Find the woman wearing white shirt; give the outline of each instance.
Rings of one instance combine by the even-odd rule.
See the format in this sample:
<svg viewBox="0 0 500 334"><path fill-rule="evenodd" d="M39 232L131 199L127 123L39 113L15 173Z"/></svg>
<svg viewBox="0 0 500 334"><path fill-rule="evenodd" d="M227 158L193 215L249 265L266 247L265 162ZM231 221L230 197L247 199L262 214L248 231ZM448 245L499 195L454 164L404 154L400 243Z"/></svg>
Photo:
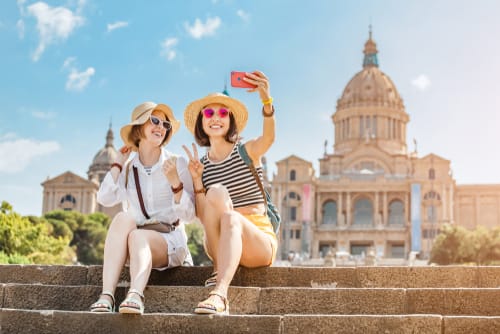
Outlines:
<svg viewBox="0 0 500 334"><path fill-rule="evenodd" d="M152 269L162 270L181 265L185 262L193 264L188 249L184 223L192 220L195 216L193 197L192 179L187 168L187 162L183 157L179 157L162 148L179 128L180 122L176 120L171 109L167 105L145 102L133 109L130 123L122 128L120 133L125 145L120 149L115 162L105 177L97 194L97 201L104 206L111 206L121 203L125 203L125 210L114 217L108 231L105 243L103 270L103 289L98 301L90 306L91 312L113 312L115 308L114 292L121 272L127 261L130 268L130 288L125 299L119 306L119 313L144 314L144 289L147 283ZM126 164L132 150L138 153Z"/></svg>

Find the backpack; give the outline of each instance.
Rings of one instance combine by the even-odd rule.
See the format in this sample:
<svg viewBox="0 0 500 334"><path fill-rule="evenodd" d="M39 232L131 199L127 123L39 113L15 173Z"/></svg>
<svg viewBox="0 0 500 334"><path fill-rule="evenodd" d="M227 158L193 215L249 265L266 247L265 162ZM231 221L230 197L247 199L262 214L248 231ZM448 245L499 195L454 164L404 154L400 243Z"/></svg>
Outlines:
<svg viewBox="0 0 500 334"><path fill-rule="evenodd" d="M248 166L252 173L263 195L265 203L266 209L266 213L273 227L275 234L278 235L278 233L281 221L281 217L278 210L276 206L272 203L270 195L266 189L264 188L255 168L253 162L249 156L244 145L240 142L238 145L238 150L240 155L247 166Z"/></svg>

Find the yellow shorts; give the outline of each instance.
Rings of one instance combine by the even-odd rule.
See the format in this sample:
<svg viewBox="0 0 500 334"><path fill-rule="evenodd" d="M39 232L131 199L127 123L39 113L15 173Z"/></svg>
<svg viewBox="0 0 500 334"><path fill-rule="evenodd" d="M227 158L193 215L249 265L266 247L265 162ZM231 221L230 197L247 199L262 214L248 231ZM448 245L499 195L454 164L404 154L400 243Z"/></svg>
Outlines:
<svg viewBox="0 0 500 334"><path fill-rule="evenodd" d="M271 260L268 266L272 265L276 257L277 253L278 243L276 235L274 232L273 227L267 215L257 214L253 214L249 215L242 215L255 225L258 229L262 231L269 236L271 246L272 254ZM213 260L210 255L208 251L206 243L206 239L205 238L203 244L206 255L212 260Z"/></svg>
<svg viewBox="0 0 500 334"><path fill-rule="evenodd" d="M274 232L272 224L269 219L267 215L257 214L250 215L243 215L250 221L260 230L269 235L271 244L272 251L272 255L271 262L267 265L272 265L276 257L278 244L277 238Z"/></svg>

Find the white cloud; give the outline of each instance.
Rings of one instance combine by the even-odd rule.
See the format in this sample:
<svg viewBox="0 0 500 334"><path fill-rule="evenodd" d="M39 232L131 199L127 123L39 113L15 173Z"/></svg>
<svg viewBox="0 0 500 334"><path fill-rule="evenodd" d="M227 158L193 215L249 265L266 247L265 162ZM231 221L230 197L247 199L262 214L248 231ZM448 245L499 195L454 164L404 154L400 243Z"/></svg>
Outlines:
<svg viewBox="0 0 500 334"><path fill-rule="evenodd" d="M250 14L246 12L243 10L239 9L237 12L237 16L239 16L243 21L248 22L250 19Z"/></svg>
<svg viewBox="0 0 500 334"><path fill-rule="evenodd" d="M18 33L20 39L23 39L25 34L25 25L23 20L19 19L16 25Z"/></svg>
<svg viewBox="0 0 500 334"><path fill-rule="evenodd" d="M191 27L186 21L185 26L187 31L192 37L196 39L200 39L205 36L210 36L215 35L216 30L221 26L221 20L218 16L213 18L207 18L206 22L203 24L201 20L197 18Z"/></svg>
<svg viewBox="0 0 500 334"><path fill-rule="evenodd" d="M411 81L411 84L417 88L419 90L424 91L431 85L431 81L430 80L426 75L422 74L418 76L418 77Z"/></svg>
<svg viewBox="0 0 500 334"><path fill-rule="evenodd" d="M28 14L34 16L37 21L37 28L40 39L39 44L32 57L34 61L38 61L48 45L58 41L65 41L73 31L78 27L82 25L85 21L83 17L75 14L70 10L64 7L51 7L43 2L37 2L27 7ZM83 5L84 1L79 1L79 6ZM19 2L21 5L25 2L21 1ZM81 7L77 9L80 11Z"/></svg>
<svg viewBox="0 0 500 334"><path fill-rule="evenodd" d="M95 69L92 67L88 67L85 71L81 72L74 68L71 71L68 77L66 84L66 90L71 91L82 91L89 83L91 78L95 73Z"/></svg>
<svg viewBox="0 0 500 334"><path fill-rule="evenodd" d="M168 61L169 61L173 60L176 56L176 52L175 47L178 43L178 39L176 38L166 38L161 44L161 55L166 57Z"/></svg>
<svg viewBox="0 0 500 334"><path fill-rule="evenodd" d="M48 155L59 150L61 145L54 141L36 141L29 139L16 139L14 140L0 142L0 156L3 156L0 160L0 173L18 173L23 171L32 161L34 159L38 157Z"/></svg>
<svg viewBox="0 0 500 334"><path fill-rule="evenodd" d="M32 114L33 117L44 120L47 120L55 118L56 114L53 112L34 111L33 111Z"/></svg>
<svg viewBox="0 0 500 334"><path fill-rule="evenodd" d="M68 57L64 62L63 64L63 68L67 68L71 67L72 64L76 61L76 57Z"/></svg>
<svg viewBox="0 0 500 334"><path fill-rule="evenodd" d="M108 24L107 25L107 32L110 32L117 29L127 27L129 23L124 21L119 21L114 23Z"/></svg>

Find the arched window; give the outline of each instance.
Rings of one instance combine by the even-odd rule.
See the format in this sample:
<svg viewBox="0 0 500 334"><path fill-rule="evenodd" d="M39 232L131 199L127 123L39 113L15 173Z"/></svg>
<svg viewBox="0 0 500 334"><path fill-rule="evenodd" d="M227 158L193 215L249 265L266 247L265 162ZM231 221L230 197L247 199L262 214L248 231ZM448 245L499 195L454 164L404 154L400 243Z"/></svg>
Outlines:
<svg viewBox="0 0 500 334"><path fill-rule="evenodd" d="M432 168L430 168L429 171L429 178L430 180L434 180L435 178L435 170Z"/></svg>
<svg viewBox="0 0 500 334"><path fill-rule="evenodd" d="M322 214L323 220L322 219L322 224L328 224L337 225L337 204L335 201L329 200L323 204Z"/></svg>
<svg viewBox="0 0 500 334"><path fill-rule="evenodd" d="M354 225L372 225L373 223L373 207L372 202L368 199L360 199L356 201L354 208Z"/></svg>
<svg viewBox="0 0 500 334"><path fill-rule="evenodd" d="M405 223L404 205L402 201L398 200L394 200L396 201L391 202L389 206L389 225L404 225Z"/></svg>
<svg viewBox="0 0 500 334"><path fill-rule="evenodd" d="M424 195L424 200L436 200L440 201L441 199L439 193L436 192L432 190L428 192Z"/></svg>
<svg viewBox="0 0 500 334"><path fill-rule="evenodd" d="M73 210L76 206L76 201L75 197L70 194L67 194L61 198L60 202L60 206L63 210L68 211L69 211Z"/></svg>
<svg viewBox="0 0 500 334"><path fill-rule="evenodd" d="M287 199L300 201L301 199L300 195L295 192L294 193L293 191L288 193L288 196L285 196L284 198L285 202Z"/></svg>
<svg viewBox="0 0 500 334"><path fill-rule="evenodd" d="M296 179L296 172L295 170L291 170L290 173L290 181L295 181Z"/></svg>

